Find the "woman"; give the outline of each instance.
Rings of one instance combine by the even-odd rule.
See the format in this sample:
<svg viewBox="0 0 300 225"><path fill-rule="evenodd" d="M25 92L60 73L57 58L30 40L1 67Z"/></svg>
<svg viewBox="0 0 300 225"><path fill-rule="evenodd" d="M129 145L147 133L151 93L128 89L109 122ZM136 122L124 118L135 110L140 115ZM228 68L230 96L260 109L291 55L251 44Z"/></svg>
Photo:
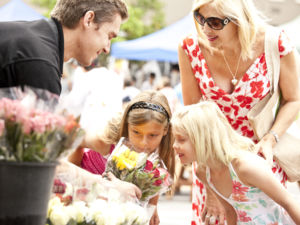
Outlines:
<svg viewBox="0 0 300 225"><path fill-rule="evenodd" d="M215 101L218 105L234 129L244 136L251 138L262 156L271 164L273 157L272 149L276 142L289 126L298 113L300 104L300 94L293 48L286 35L282 30L278 42L280 57L280 77L279 84L283 101L273 125L269 132L260 141L255 135L247 117L247 112L270 92L270 81L268 77L264 51L265 31L267 25L260 16L251 0L196 0L193 7L194 18L198 36L191 35L185 38L178 48L179 60L183 97L185 105L193 104L202 99ZM194 175L193 193L193 219L192 224L200 224L205 217L212 217L211 223L218 223L217 217L222 221L226 213L230 222L235 215L231 207L224 207L209 188L204 188L203 183ZM278 179L284 184L287 179L285 174L277 164L273 162L272 169Z"/></svg>

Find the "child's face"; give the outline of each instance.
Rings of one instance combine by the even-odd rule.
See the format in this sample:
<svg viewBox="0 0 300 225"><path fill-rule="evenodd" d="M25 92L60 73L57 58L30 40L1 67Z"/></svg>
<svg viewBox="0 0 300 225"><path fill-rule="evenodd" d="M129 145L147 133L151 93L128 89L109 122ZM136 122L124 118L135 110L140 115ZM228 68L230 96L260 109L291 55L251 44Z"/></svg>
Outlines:
<svg viewBox="0 0 300 225"><path fill-rule="evenodd" d="M192 143L186 133L182 132L181 132L177 129L173 129L174 141L173 147L176 152L178 155L182 164L188 164L194 161L196 161L196 156L194 147Z"/></svg>
<svg viewBox="0 0 300 225"><path fill-rule="evenodd" d="M159 146L163 137L163 136L167 134L167 130L164 125L153 120L150 121L144 124L138 125L134 125L128 124L128 136L129 140L137 149L142 151L144 152L151 153L155 151Z"/></svg>

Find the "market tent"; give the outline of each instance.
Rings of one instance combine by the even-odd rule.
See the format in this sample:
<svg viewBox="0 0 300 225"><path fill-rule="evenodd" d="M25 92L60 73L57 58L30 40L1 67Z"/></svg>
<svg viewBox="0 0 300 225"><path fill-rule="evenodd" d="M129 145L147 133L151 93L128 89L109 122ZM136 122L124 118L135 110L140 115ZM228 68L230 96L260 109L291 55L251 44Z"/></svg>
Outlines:
<svg viewBox="0 0 300 225"><path fill-rule="evenodd" d="M26 4L21 0L12 0L0 8L0 21L10 21L23 20L27 21L46 18L37 12L32 8Z"/></svg>
<svg viewBox="0 0 300 225"><path fill-rule="evenodd" d="M158 31L140 38L132 40L114 43L111 49L111 56L118 58L122 58L132 60L140 60L145 61L152 60L173 62L177 62L178 58L177 53L178 45L184 36L196 32L194 25L192 14L189 14L180 20Z"/></svg>

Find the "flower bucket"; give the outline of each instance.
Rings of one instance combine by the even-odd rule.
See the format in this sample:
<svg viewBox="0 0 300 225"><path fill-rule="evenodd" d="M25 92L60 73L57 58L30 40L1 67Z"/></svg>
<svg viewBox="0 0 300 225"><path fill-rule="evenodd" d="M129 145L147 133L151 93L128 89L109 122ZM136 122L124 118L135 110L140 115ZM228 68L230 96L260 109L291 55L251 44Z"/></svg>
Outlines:
<svg viewBox="0 0 300 225"><path fill-rule="evenodd" d="M0 224L11 225L45 225L48 203L51 192L55 170L57 163L53 162L54 163L20 162L12 162L0 161Z"/></svg>

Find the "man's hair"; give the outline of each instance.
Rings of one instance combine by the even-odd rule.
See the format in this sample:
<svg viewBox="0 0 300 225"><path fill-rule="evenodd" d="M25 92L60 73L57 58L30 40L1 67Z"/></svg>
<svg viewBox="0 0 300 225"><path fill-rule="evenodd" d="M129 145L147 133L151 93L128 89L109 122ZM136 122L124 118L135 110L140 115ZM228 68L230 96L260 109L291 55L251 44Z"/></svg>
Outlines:
<svg viewBox="0 0 300 225"><path fill-rule="evenodd" d="M87 11L94 11L95 15L94 22L98 24L101 24L105 22L112 22L115 15L118 14L121 16L122 20L128 19L128 14L127 7L122 0L58 0L50 15L59 21L65 26L71 29L76 27L80 19L84 16Z"/></svg>

